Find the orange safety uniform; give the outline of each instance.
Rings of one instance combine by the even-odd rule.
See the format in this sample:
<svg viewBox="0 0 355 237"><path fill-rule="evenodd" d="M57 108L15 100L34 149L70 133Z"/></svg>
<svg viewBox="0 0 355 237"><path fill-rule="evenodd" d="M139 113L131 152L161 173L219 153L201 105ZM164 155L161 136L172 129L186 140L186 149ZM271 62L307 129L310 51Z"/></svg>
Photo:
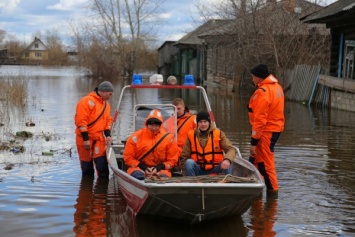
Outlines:
<svg viewBox="0 0 355 237"><path fill-rule="evenodd" d="M175 118L173 117L167 119L164 126L166 126L167 131L173 134L175 134L174 128L175 129L176 127L178 140L177 142L178 146L181 150L184 145L188 132L195 129L197 125L196 122L196 115L192 115L189 111L185 112L182 116L177 118L177 126L174 126L174 122Z"/></svg>
<svg viewBox="0 0 355 237"><path fill-rule="evenodd" d="M248 108L249 112L249 118L252 129L251 141L251 145L256 147L255 151L257 156L249 158L264 177L265 183L268 190L278 190L278 182L276 172L274 157L274 146L280 134L283 130L285 121L284 114L284 95L282 87L278 83L277 79L271 74L257 85L257 88L250 99Z"/></svg>
<svg viewBox="0 0 355 237"><path fill-rule="evenodd" d="M89 162L93 160L94 158L101 157L106 155L106 146L104 134L104 130L111 131L112 122L112 118L110 114L110 104L102 99L95 91L93 91L79 101L76 108L75 120L76 130L75 129L76 137L76 142L79 156L80 160ZM91 147L90 151L84 148L84 142L82 134L87 131Z"/></svg>
<svg viewBox="0 0 355 237"><path fill-rule="evenodd" d="M177 165L179 153L178 152L178 147L173 135L169 133L165 132L162 126L155 132L150 131L145 121L146 126L135 132L128 138L125 147L123 155L124 161L128 168L127 173L131 174L135 171L140 171L145 172L137 166L142 162L148 167L154 167L161 163L165 164L165 169L158 172L159 176L163 174L169 176L167 177L172 177L170 170ZM159 110L153 110L147 117L146 121L151 118L155 118L162 122L163 122L161 114ZM150 152L149 152L155 145L163 136L165 136L157 146Z"/></svg>
<svg viewBox="0 0 355 237"><path fill-rule="evenodd" d="M221 132L219 129L215 129L211 131L204 149L201 145L194 131L190 131L188 134L188 138L190 142L191 146L190 154L191 157L202 169L207 171L212 169L224 160L223 150L221 146Z"/></svg>

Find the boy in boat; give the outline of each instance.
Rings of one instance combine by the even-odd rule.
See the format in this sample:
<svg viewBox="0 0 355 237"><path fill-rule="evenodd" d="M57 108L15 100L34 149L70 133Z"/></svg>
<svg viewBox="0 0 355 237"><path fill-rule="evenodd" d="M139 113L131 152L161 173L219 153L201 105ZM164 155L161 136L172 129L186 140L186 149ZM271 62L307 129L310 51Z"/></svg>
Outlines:
<svg viewBox="0 0 355 237"><path fill-rule="evenodd" d="M112 143L111 130L112 122L112 118L110 115L110 104L107 102L111 97L113 93L113 86L109 81L104 81L95 89L79 101L76 107L75 121L76 129L75 131L76 135L76 142L82 173L83 176L90 175L94 175L94 166L96 169L98 177L108 178L109 172L106 154L106 145Z"/></svg>
<svg viewBox="0 0 355 237"><path fill-rule="evenodd" d="M182 165L185 166L185 172L186 176L217 174L231 174L232 170L232 162L236 156L236 151L232 144L226 136L225 133L215 127L211 121L209 113L206 111L201 111L196 115L197 128L189 132L182 151L181 157Z"/></svg>
<svg viewBox="0 0 355 237"><path fill-rule="evenodd" d="M171 169L177 165L179 156L178 147L173 135L167 132L162 128L163 118L160 110L154 109L148 115L145 122L145 127L140 129L132 134L128 139L126 143L123 155L124 161L128 168L127 173L140 180L143 180L147 177L157 175L161 177L171 177Z"/></svg>

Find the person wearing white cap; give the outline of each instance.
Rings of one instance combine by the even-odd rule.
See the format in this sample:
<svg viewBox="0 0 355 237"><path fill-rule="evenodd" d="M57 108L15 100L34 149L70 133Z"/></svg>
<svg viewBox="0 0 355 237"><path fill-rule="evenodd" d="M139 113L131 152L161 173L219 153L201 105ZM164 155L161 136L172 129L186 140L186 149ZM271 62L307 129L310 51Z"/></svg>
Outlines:
<svg viewBox="0 0 355 237"><path fill-rule="evenodd" d="M82 173L83 176L90 175L94 175L94 171L95 167L99 177L107 178L109 174L108 165L106 155L106 145L112 143L111 130L112 122L112 118L110 114L110 104L106 101L111 98L114 89L112 84L108 81L104 81L95 89L79 101L76 107L76 113L74 118L76 127L75 131L76 135L76 142Z"/></svg>

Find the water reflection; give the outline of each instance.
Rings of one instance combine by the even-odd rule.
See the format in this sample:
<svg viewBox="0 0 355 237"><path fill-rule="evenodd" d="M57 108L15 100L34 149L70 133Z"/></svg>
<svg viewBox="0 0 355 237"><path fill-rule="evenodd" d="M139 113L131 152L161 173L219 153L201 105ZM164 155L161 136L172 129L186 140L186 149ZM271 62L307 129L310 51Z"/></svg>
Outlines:
<svg viewBox="0 0 355 237"><path fill-rule="evenodd" d="M156 236L182 237L180 236L189 237L202 236L207 237L224 236L222 237L232 236L245 237L247 234L247 230L240 215L231 217L225 218L205 222L200 224L194 225L188 225L180 223L152 219L145 217L137 217L137 228L139 237L158 237Z"/></svg>
<svg viewBox="0 0 355 237"><path fill-rule="evenodd" d="M77 237L96 236L107 236L106 223L106 203L107 189L109 181L108 179L98 178L94 184L94 176L83 176L81 182L77 202L75 205L76 210L74 214L74 218L75 226L73 229Z"/></svg>
<svg viewBox="0 0 355 237"><path fill-rule="evenodd" d="M254 202L250 210L251 219L250 226L253 237L257 237L261 236L266 237L272 237L276 235L276 231L273 228L275 223L277 219L277 210L278 200L277 193L271 193L271 192L266 195L266 200L264 203L262 196L258 197Z"/></svg>

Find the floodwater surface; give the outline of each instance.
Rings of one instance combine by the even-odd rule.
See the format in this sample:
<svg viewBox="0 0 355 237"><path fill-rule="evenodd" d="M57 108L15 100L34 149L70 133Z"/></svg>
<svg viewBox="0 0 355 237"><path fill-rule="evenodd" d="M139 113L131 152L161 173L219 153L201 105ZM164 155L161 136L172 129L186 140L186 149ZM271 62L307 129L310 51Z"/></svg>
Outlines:
<svg viewBox="0 0 355 237"><path fill-rule="evenodd" d="M73 68L50 68L36 67L0 66L0 76L19 73L25 75L28 85L28 96L25 108L8 108L0 107L0 123L4 124L0 129L0 141L12 147L25 147L24 153L7 150L0 150L0 235L8 237L17 236L45 237L52 236L117 236L124 237L191 236L197 237L216 236L232 237L263 236L355 236L355 146L355 114L350 112L317 108L310 108L297 102L286 102L285 114L286 118L286 126L275 148L276 164L280 188L278 197L262 195L244 215L221 219L194 226L134 217L127 207L113 176L107 181L98 179L82 178L75 146L73 118L77 101L96 87L102 80L85 78L81 72ZM238 146L244 158L248 155L250 131L247 114L248 97L222 89L206 88L216 118L217 126L227 134L233 144ZM116 90L110 102L113 110L117 103L120 89L126 81L112 80ZM193 110L198 110L198 104L192 96L184 95L187 104ZM27 131L33 133L33 137L21 138L15 136L17 131ZM36 125L28 128L25 123L31 121ZM159 95L170 101L171 95Z"/></svg>

